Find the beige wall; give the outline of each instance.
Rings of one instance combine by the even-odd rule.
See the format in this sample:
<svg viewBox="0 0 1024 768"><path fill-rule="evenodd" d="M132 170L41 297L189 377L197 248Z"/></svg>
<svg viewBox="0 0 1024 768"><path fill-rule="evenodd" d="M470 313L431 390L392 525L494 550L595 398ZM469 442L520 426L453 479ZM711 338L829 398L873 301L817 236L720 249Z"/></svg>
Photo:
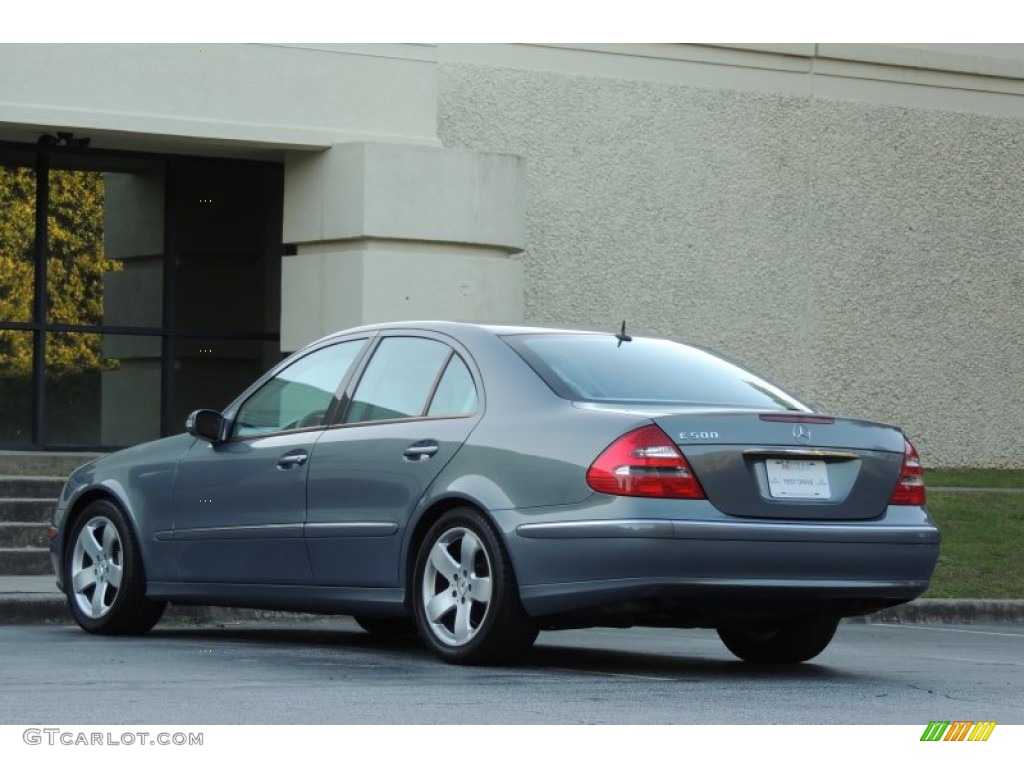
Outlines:
<svg viewBox="0 0 1024 768"><path fill-rule="evenodd" d="M849 60L760 51L661 46L596 50L484 46L441 50L440 137L447 146L522 155L527 167L527 249L523 257L527 321L613 327L626 317L631 328L699 341L728 351L830 411L901 424L918 445L928 465L1024 466L1024 348L1020 336L1024 310L1024 102L1020 48L1004 60L936 51L858 49L832 52ZM958 71L908 69L913 60Z"/></svg>

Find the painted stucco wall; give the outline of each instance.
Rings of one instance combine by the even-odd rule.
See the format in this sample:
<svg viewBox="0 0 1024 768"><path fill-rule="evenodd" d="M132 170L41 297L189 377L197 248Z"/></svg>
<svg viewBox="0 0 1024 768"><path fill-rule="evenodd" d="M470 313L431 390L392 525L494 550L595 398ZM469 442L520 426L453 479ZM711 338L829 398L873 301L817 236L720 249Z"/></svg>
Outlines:
<svg viewBox="0 0 1024 768"><path fill-rule="evenodd" d="M827 411L901 424L930 465L1024 466L1024 346L1021 339L1024 286L1024 107L1021 118L781 93L694 87L678 83L443 61L439 73L439 137L446 146L521 155L527 167L527 249L523 256L527 321L613 328L625 317L631 329L703 342L729 352Z"/></svg>

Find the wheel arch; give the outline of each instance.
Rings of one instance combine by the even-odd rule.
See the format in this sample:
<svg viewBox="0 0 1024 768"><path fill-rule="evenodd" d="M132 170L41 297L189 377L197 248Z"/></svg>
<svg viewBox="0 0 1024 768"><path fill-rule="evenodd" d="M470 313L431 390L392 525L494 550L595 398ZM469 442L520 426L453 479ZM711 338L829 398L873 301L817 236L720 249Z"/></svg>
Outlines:
<svg viewBox="0 0 1024 768"><path fill-rule="evenodd" d="M411 611L411 601L414 590L413 580L417 553L430 528L447 512L454 509L469 507L474 509L486 518L496 530L501 531L496 521L483 505L473 498L457 495L450 495L433 501L417 519L408 538L401 562L402 570L400 581L404 588L405 596L404 602L406 609Z"/></svg>
<svg viewBox="0 0 1024 768"><path fill-rule="evenodd" d="M418 519L407 549L405 583L405 603L424 643L446 662L461 664L501 664L516 660L531 647L539 629L522 607L515 567L510 557L503 529L491 512L475 501L462 496L451 495L435 502ZM453 575L449 572L441 577L448 585L438 585L438 568L446 570L446 566L432 566L434 551L424 549L424 542L443 542L447 547L456 540L445 536L463 539ZM472 593L472 581L477 578L478 556L482 553L486 561L486 571L480 578L485 579L489 588L483 593ZM427 601L428 587L432 605L437 597L445 597L439 613L431 617ZM477 540L470 560L466 560L465 538ZM456 600L447 597L449 589L462 590L462 597ZM475 607L482 604L486 607L473 618ZM417 584L429 568L430 578Z"/></svg>
<svg viewBox="0 0 1024 768"><path fill-rule="evenodd" d="M137 539L139 535L137 523L121 499L110 489L104 486L90 488L80 493L71 503L65 515L61 526L64 533L62 538L59 561L63 580L68 576L63 572L71 539L70 533L87 508L95 501L104 500L111 502L121 511Z"/></svg>

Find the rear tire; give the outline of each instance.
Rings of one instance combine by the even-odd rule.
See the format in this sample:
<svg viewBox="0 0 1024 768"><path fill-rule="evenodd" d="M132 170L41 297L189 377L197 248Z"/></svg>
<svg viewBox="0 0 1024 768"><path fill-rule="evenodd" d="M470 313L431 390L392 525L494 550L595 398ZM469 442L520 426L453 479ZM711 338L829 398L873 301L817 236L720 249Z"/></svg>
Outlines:
<svg viewBox="0 0 1024 768"><path fill-rule="evenodd" d="M141 556L133 529L121 509L110 500L97 500L88 505L73 525L64 555L64 582L70 609L76 621L85 631L96 634L129 635L146 633L159 621L166 604L146 599L146 579Z"/></svg>
<svg viewBox="0 0 1024 768"><path fill-rule="evenodd" d="M730 652L744 661L758 663L789 664L804 662L817 656L829 645L836 631L839 619L825 616L800 620L786 625L771 627L724 627L717 630L720 638Z"/></svg>
<svg viewBox="0 0 1024 768"><path fill-rule="evenodd" d="M466 507L448 511L430 528L419 549L415 563L412 596L414 615L421 636L428 647L441 658L450 663L479 665L507 663L516 660L532 646L539 631L521 605L514 571L499 535L485 517L474 508Z"/></svg>

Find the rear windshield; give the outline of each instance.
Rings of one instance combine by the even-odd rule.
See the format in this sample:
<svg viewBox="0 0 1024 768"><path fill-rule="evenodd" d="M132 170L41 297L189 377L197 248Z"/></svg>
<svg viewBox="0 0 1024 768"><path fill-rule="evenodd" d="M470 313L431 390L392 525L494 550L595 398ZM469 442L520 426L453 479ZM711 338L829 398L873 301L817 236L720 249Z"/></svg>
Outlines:
<svg viewBox="0 0 1024 768"><path fill-rule="evenodd" d="M805 405L755 374L702 349L671 341L639 338L620 344L616 336L560 334L506 336L502 337L559 396L572 400L625 403L663 403L747 407L769 409L809 410Z"/></svg>

